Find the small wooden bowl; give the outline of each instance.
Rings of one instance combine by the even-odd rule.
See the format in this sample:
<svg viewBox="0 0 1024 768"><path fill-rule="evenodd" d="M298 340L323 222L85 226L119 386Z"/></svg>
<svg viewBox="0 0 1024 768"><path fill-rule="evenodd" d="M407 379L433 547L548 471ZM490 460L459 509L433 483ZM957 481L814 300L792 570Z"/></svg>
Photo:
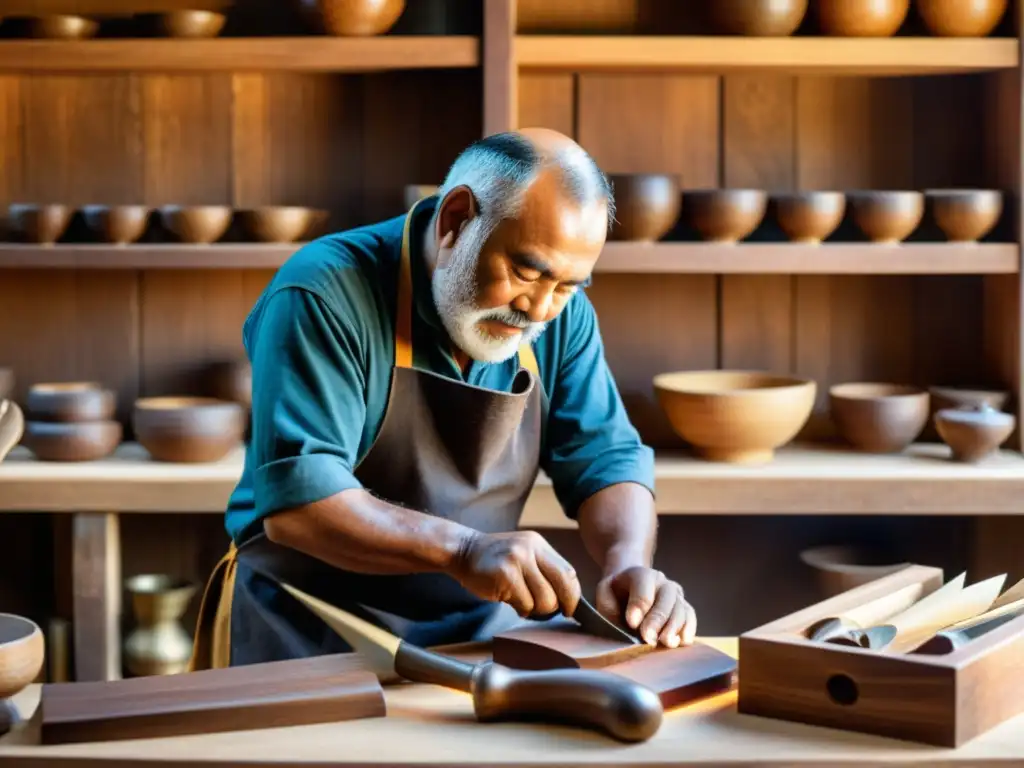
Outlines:
<svg viewBox="0 0 1024 768"><path fill-rule="evenodd" d="M177 10L161 14L160 19L160 25L164 34L176 38L212 38L219 35L225 24L227 18L224 14L206 10Z"/></svg>
<svg viewBox="0 0 1024 768"><path fill-rule="evenodd" d="M73 212L70 207L58 204L11 204L8 210L8 225L11 231L24 241L44 245L51 245L58 241L67 229Z"/></svg>
<svg viewBox="0 0 1024 768"><path fill-rule="evenodd" d="M373 36L385 34L395 25L405 9L405 0L300 0L302 10L313 23L318 26L328 35L341 36Z"/></svg>
<svg viewBox="0 0 1024 768"><path fill-rule="evenodd" d="M75 40L94 37L99 29L99 23L92 19L74 15L49 15L32 18L30 24L30 34L36 38Z"/></svg>
<svg viewBox="0 0 1024 768"><path fill-rule="evenodd" d="M987 405L998 410L1003 410L1009 401L1010 393L1006 391L973 389L953 387L931 386L929 391L933 414L939 410Z"/></svg>
<svg viewBox="0 0 1024 768"><path fill-rule="evenodd" d="M45 646L43 634L39 626L27 618L3 612L0 616L0 702L0 734L7 732L13 724L20 720L17 710L9 700L37 679L42 669L45 658Z"/></svg>
<svg viewBox="0 0 1024 768"><path fill-rule="evenodd" d="M309 230L314 217L319 212L309 208L281 206L266 206L240 212L240 219L245 229L252 238L263 242L286 243L295 242Z"/></svg>
<svg viewBox="0 0 1024 768"><path fill-rule="evenodd" d="M1008 0L915 0L915 9L924 26L932 35L955 37L985 37L992 33L1002 20L1008 8Z"/></svg>
<svg viewBox="0 0 1024 768"><path fill-rule="evenodd" d="M113 418L116 408L116 394L111 390L102 388L97 382L72 382L70 383L40 383L31 386L27 394L26 409L28 418L37 422L87 422L108 420Z"/></svg>
<svg viewBox="0 0 1024 768"><path fill-rule="evenodd" d="M721 34L766 37L790 36L798 29L808 10L808 0L714 0L707 4L708 22L715 31Z"/></svg>
<svg viewBox="0 0 1024 768"><path fill-rule="evenodd" d="M238 403L246 408L251 407L252 374L251 365L246 359L236 361L225 361L212 364L208 370L209 389L212 396L219 400Z"/></svg>
<svg viewBox="0 0 1024 768"><path fill-rule="evenodd" d="M40 461L69 462L81 462L97 460L109 456L121 443L124 429L119 421L63 422L26 421L22 442Z"/></svg>
<svg viewBox="0 0 1024 768"><path fill-rule="evenodd" d="M677 221L681 207L680 183L678 177L668 174L612 174L609 179L613 185L616 203L616 221L609 235L611 241L656 241L665 235Z"/></svg>
<svg viewBox="0 0 1024 768"><path fill-rule="evenodd" d="M747 189L685 190L683 197L683 205L692 225L705 240L721 243L736 243L748 236L758 227L764 218L767 207L768 195L763 190Z"/></svg>
<svg viewBox="0 0 1024 768"><path fill-rule="evenodd" d="M155 397L136 400L133 416L134 431L141 445L158 461L181 463L201 463L217 461L223 458L242 441L245 429L245 410L237 403L212 398L190 397Z"/></svg>
<svg viewBox="0 0 1024 768"><path fill-rule="evenodd" d="M808 548L800 552L800 560L815 571L816 580L823 600L855 588L907 567L910 562L898 562L881 552L866 548L844 545L825 545Z"/></svg>
<svg viewBox="0 0 1024 768"><path fill-rule="evenodd" d="M773 200L775 209L776 219L780 227L791 241L809 244L819 244L836 230L843 218L846 210L846 199L844 193L825 191L808 191L775 195Z"/></svg>
<svg viewBox="0 0 1024 768"><path fill-rule="evenodd" d="M905 450L923 431L929 416L929 393L917 387L883 383L846 383L831 387L829 391L831 417L840 435L849 443L862 451L872 453L894 453Z"/></svg>
<svg viewBox="0 0 1024 768"><path fill-rule="evenodd" d="M706 460L742 464L770 463L776 449L794 439L812 413L817 386L813 380L760 372L713 370L664 373L654 377L653 384L657 398L674 431Z"/></svg>
<svg viewBox="0 0 1024 768"><path fill-rule="evenodd" d="M104 241L121 245L137 241L145 231L149 220L150 208L139 205L118 205L114 206L90 205L82 209L83 217L88 227Z"/></svg>
<svg viewBox="0 0 1024 768"><path fill-rule="evenodd" d="M437 194L440 188L438 185L405 185L403 192L403 198L405 209L409 210L419 201Z"/></svg>
<svg viewBox="0 0 1024 768"><path fill-rule="evenodd" d="M943 232L950 242L976 242L990 232L1000 220L1003 212L1003 193L998 190L970 189L935 189L926 191L926 200L929 206L932 219Z"/></svg>
<svg viewBox="0 0 1024 768"><path fill-rule="evenodd" d="M14 392L16 380L13 369L5 367L0 367L0 400L12 397Z"/></svg>
<svg viewBox="0 0 1024 768"><path fill-rule="evenodd" d="M847 197L854 222L867 238L873 242L881 244L896 244L907 238L919 226L924 214L924 194L916 191L883 191L857 191L848 193Z"/></svg>
<svg viewBox="0 0 1024 768"><path fill-rule="evenodd" d="M233 214L232 208L225 206L186 206L168 205L160 208L160 214L163 225L183 242L202 244L210 244L220 239L230 226Z"/></svg>
<svg viewBox="0 0 1024 768"><path fill-rule="evenodd" d="M895 35L903 25L910 11L910 0L816 0L815 7L819 30L823 35L847 37L889 37Z"/></svg>
<svg viewBox="0 0 1024 768"><path fill-rule="evenodd" d="M937 432L944 442L950 447L953 459L960 462L972 463L981 461L994 453L1008 438L1015 428L1016 420L1012 414L1002 412L983 404L979 406L940 410L935 414L934 421Z"/></svg>

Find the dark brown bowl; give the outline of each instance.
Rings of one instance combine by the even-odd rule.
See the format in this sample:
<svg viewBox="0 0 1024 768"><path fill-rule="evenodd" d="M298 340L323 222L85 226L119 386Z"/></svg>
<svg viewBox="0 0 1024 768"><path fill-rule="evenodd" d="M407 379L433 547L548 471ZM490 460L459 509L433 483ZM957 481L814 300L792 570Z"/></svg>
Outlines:
<svg viewBox="0 0 1024 768"><path fill-rule="evenodd" d="M1009 6L1008 0L915 0L915 9L924 26L931 35L953 37L984 37L992 33L1002 20Z"/></svg>
<svg viewBox="0 0 1024 768"><path fill-rule="evenodd" d="M150 210L147 206L137 205L89 205L82 209L83 217L88 227L105 242L117 244L125 244L137 241L145 231L149 220Z"/></svg>
<svg viewBox="0 0 1024 768"><path fill-rule="evenodd" d="M655 241L664 236L677 221L681 207L680 183L678 177L668 174L616 174L610 176L616 200L616 220L608 238L617 241Z"/></svg>
<svg viewBox="0 0 1024 768"><path fill-rule="evenodd" d="M714 31L722 34L765 37L791 36L802 23L808 9L808 0L714 0L707 3L708 22Z"/></svg>
<svg viewBox="0 0 1024 768"><path fill-rule="evenodd" d="M73 212L70 207L59 204L10 204L8 211L8 226L11 232L20 239L32 243L50 245L59 240L68 227Z"/></svg>
<svg viewBox="0 0 1024 768"><path fill-rule="evenodd" d="M90 38L95 36L99 29L99 23L92 19L74 15L48 15L31 19L30 26L30 33L33 37L39 38L73 40Z"/></svg>
<svg viewBox="0 0 1024 768"><path fill-rule="evenodd" d="M224 14L206 10L177 10L160 15L160 23L162 32L170 37L181 38L212 38L219 35L225 24L227 18Z"/></svg>
<svg viewBox="0 0 1024 768"><path fill-rule="evenodd" d="M895 35L905 21L910 12L910 0L815 0L815 8L819 30L823 35L846 37L889 37Z"/></svg>
<svg viewBox="0 0 1024 768"><path fill-rule="evenodd" d="M116 409L116 396L114 392L94 382L40 383L30 386L26 401L26 415L30 420L38 422L79 422L102 421L112 419Z"/></svg>
<svg viewBox="0 0 1024 768"><path fill-rule="evenodd" d="M12 397L14 392L16 381L15 375L13 369L5 367L0 367L0 399L7 399Z"/></svg>
<svg viewBox="0 0 1024 768"><path fill-rule="evenodd" d="M267 206L247 210L240 212L240 219L247 233L256 240L264 242L283 243L295 242L309 231L315 218L325 212L314 209L292 206Z"/></svg>
<svg viewBox="0 0 1024 768"><path fill-rule="evenodd" d="M134 431L140 444L158 461L181 463L201 463L217 461L228 455L243 439L245 427L245 410L237 403L212 398L190 397L155 397L136 400L133 416Z"/></svg>
<svg viewBox="0 0 1024 768"><path fill-rule="evenodd" d="M233 212L229 206L188 206L168 205L160 208L160 214L163 225L181 241L190 243L207 244L217 241L224 235L231 223Z"/></svg>
<svg viewBox="0 0 1024 768"><path fill-rule="evenodd" d="M373 36L385 34L395 25L405 9L405 0L300 0L300 8L312 24L328 35L341 36Z"/></svg>
<svg viewBox="0 0 1024 768"><path fill-rule="evenodd" d="M236 361L223 361L211 365L208 372L210 393L216 399L238 403L248 409L251 405L252 376L251 365L246 359Z"/></svg>
<svg viewBox="0 0 1024 768"><path fill-rule="evenodd" d="M808 244L819 244L836 230L844 217L846 208L846 199L844 193L827 191L807 191L774 195L773 199L777 223L791 241Z"/></svg>
<svg viewBox="0 0 1024 768"><path fill-rule="evenodd" d="M997 450L1010 436L1016 426L1016 418L1011 414L999 411L989 406L983 404L979 406L940 410L935 414L934 423L939 436L950 447L953 460L972 463L982 461Z"/></svg>
<svg viewBox="0 0 1024 768"><path fill-rule="evenodd" d="M831 418L841 436L854 447L869 453L894 453L904 450L922 433L929 415L929 395L927 391L916 387L884 383L847 383L830 387L829 394Z"/></svg>
<svg viewBox="0 0 1024 768"><path fill-rule="evenodd" d="M917 229L924 215L924 194L917 191L854 191L847 194L848 203L850 207L853 221L865 236L873 242L881 244L895 244L904 240Z"/></svg>
<svg viewBox="0 0 1024 768"><path fill-rule="evenodd" d="M42 461L68 462L78 462L98 460L109 456L119 445L123 436L122 424L118 421L56 422L26 421L22 443Z"/></svg>
<svg viewBox="0 0 1024 768"><path fill-rule="evenodd" d="M1003 410L1009 401L1010 393L1006 391L975 389L955 387L933 386L928 388L934 413L940 410L987 405L998 410Z"/></svg>
<svg viewBox="0 0 1024 768"><path fill-rule="evenodd" d="M705 240L721 243L735 243L750 235L761 224L766 212L768 196L765 191L753 189L709 189L705 190L686 190L683 195L683 206L691 224Z"/></svg>
<svg viewBox="0 0 1024 768"><path fill-rule="evenodd" d="M975 242L989 233L999 221L1003 212L1003 193L998 190L974 189L934 189L926 191L926 198L932 219L951 242Z"/></svg>

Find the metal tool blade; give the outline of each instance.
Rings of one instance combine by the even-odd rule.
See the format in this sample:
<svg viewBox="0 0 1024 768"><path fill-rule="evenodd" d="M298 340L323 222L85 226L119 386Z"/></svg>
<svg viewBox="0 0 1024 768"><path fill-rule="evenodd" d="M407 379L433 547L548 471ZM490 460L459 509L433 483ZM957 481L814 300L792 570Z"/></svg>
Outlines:
<svg viewBox="0 0 1024 768"><path fill-rule="evenodd" d="M613 623L605 617L581 595L574 613L573 617L586 632L595 636L631 644L639 644L641 640L638 635Z"/></svg>

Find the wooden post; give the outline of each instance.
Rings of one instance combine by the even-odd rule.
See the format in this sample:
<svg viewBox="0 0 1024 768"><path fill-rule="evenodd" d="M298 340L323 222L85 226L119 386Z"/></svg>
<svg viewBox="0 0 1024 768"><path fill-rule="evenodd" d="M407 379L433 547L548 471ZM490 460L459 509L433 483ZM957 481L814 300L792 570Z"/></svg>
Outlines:
<svg viewBox="0 0 1024 768"><path fill-rule="evenodd" d="M485 136L515 129L518 125L518 87L517 64L515 52L515 38L517 23L516 0L482 0L484 4L482 45L483 49L482 59L483 79L483 131Z"/></svg>
<svg viewBox="0 0 1024 768"><path fill-rule="evenodd" d="M121 612L121 559L118 515L111 513L75 513L73 527L73 624L75 679L79 681L106 681L119 679L121 675L121 657L119 624Z"/></svg>

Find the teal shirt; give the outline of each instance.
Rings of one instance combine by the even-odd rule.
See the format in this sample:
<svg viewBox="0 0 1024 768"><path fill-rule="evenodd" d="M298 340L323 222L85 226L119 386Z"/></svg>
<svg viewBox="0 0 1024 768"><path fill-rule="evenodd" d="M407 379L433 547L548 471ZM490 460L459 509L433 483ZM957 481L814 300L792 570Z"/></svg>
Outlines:
<svg viewBox="0 0 1024 768"><path fill-rule="evenodd" d="M252 309L242 329L245 348L253 368L252 429L241 478L228 503L225 528L237 543L255 533L265 516L361 486L353 472L374 441L385 414L394 357L394 324L398 270L405 215L381 223L324 237L301 248L279 270ZM533 345L547 404L540 467L551 478L557 498L570 519L587 498L606 486L633 481L654 490L653 450L644 445L629 420L605 358L596 314L584 291L579 290ZM412 237L414 366L480 387L508 392L519 367L518 357L498 364L473 362L464 375L451 356L447 336L433 304L418 237ZM431 201L417 209L414 232L421 232L437 201Z"/></svg>

